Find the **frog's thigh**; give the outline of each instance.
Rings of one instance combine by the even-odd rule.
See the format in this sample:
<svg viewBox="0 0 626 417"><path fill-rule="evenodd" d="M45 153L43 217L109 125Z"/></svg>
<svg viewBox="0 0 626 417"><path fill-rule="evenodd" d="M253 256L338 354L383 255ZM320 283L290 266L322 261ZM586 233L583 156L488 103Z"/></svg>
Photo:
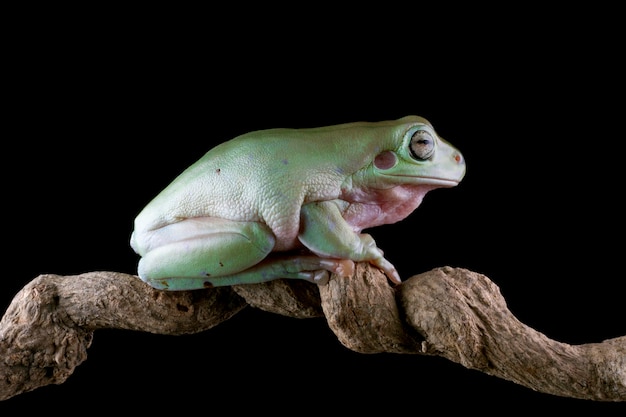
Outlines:
<svg viewBox="0 0 626 417"><path fill-rule="evenodd" d="M267 226L254 222L240 222L211 218L195 218L176 223L155 231L149 238L149 249L139 261L138 274L145 281L156 288L179 289L193 289L186 287L200 278L216 277L233 274L248 268L258 263L270 253L274 246L275 240L273 233ZM186 285L186 278L194 278Z"/></svg>

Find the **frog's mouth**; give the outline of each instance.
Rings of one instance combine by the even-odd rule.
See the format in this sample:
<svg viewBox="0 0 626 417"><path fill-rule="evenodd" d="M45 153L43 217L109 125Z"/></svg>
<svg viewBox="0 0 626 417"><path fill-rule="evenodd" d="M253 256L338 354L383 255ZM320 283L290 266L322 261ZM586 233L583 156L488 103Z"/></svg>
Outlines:
<svg viewBox="0 0 626 417"><path fill-rule="evenodd" d="M449 188L457 186L460 182L463 176L458 179L453 179L441 177L431 176L421 176L417 177L409 175L395 174L383 174L387 177L394 178L401 178L400 182L404 183L408 185L419 185L432 186L444 188Z"/></svg>
<svg viewBox="0 0 626 417"><path fill-rule="evenodd" d="M423 184L428 185L436 185L440 187L455 187L462 181L455 180L451 180L446 178L428 177L423 177L424 180ZM422 182L418 180L417 184L422 184Z"/></svg>
<svg viewBox="0 0 626 417"><path fill-rule="evenodd" d="M435 177L416 177L416 184L432 185L436 185L442 187L452 187L456 186L460 183L460 179L456 180L447 178Z"/></svg>

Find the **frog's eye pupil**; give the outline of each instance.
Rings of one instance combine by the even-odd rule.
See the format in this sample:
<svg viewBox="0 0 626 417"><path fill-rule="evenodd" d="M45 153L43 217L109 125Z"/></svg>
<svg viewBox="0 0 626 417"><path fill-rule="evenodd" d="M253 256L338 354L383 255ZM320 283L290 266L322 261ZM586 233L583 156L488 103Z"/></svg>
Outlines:
<svg viewBox="0 0 626 417"><path fill-rule="evenodd" d="M423 161L428 159L432 157L434 153L435 146L435 142L432 136L427 131L419 130L412 135L410 145L410 151L412 156L417 160Z"/></svg>

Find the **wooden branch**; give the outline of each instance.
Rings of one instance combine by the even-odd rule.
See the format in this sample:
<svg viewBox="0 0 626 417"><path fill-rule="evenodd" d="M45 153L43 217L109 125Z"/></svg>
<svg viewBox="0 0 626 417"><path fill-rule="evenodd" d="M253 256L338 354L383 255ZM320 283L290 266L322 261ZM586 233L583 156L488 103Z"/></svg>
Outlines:
<svg viewBox="0 0 626 417"><path fill-rule="evenodd" d="M244 299L238 296L228 287L189 292L164 292L155 290L142 282L135 276L113 272L93 272L75 276L42 275L30 282L15 296L0 323L0 401L45 385L62 383L73 373L74 369L86 359L94 330L108 328L129 329L161 334L186 334L204 331L228 319L247 305Z"/></svg>
<svg viewBox="0 0 626 417"><path fill-rule="evenodd" d="M600 401L626 401L626 336L595 343L574 346L557 342L519 322L510 312L496 285L483 275L465 269L442 267L410 278L394 289L381 272L367 264L357 264L355 275L349 278L333 277L327 285L320 286L297 280L279 280L266 283L181 292L166 292L154 290L132 275L113 272L93 272L75 276L42 275L30 282L17 294L0 322L0 401L46 385L63 383L85 359L95 330L106 328L129 329L160 334L188 334L207 330L228 319L247 306L297 318L324 317L343 346L360 353L390 352L441 356L469 368L511 381L534 390L559 396Z"/></svg>
<svg viewBox="0 0 626 417"><path fill-rule="evenodd" d="M552 340L518 321L509 310L497 286L485 276L465 269L443 267L410 278L401 285L394 296L381 272L371 267L364 267L355 278L334 278L326 287L320 287L324 311L330 326L344 345L358 352L380 352L417 353L441 356L467 367L514 382L534 390L559 396L600 401L626 401L626 336L597 343L574 346Z"/></svg>

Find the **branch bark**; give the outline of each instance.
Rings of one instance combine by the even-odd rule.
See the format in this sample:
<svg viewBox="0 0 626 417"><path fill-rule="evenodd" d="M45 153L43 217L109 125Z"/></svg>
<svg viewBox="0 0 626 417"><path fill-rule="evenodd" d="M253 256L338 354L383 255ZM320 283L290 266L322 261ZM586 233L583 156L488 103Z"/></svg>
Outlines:
<svg viewBox="0 0 626 417"><path fill-rule="evenodd" d="M132 275L113 272L93 272L75 276L41 275L25 286L15 297L0 322L0 401L46 385L63 383L86 358L94 330L108 328L128 329L160 334L187 334L205 331L230 318L247 306L291 317L302 318L325 316L330 327L344 346L358 353L385 352L442 356L466 367L517 383L530 389L559 396L600 401L626 401L626 336L589 344L570 345L552 340L517 320L509 310L496 285L483 275L461 268L441 267L412 277L393 289L383 274L368 264L357 264L354 277L345 278L333 276L327 285L320 286L297 280L279 280L266 283L180 292L156 291Z"/></svg>

